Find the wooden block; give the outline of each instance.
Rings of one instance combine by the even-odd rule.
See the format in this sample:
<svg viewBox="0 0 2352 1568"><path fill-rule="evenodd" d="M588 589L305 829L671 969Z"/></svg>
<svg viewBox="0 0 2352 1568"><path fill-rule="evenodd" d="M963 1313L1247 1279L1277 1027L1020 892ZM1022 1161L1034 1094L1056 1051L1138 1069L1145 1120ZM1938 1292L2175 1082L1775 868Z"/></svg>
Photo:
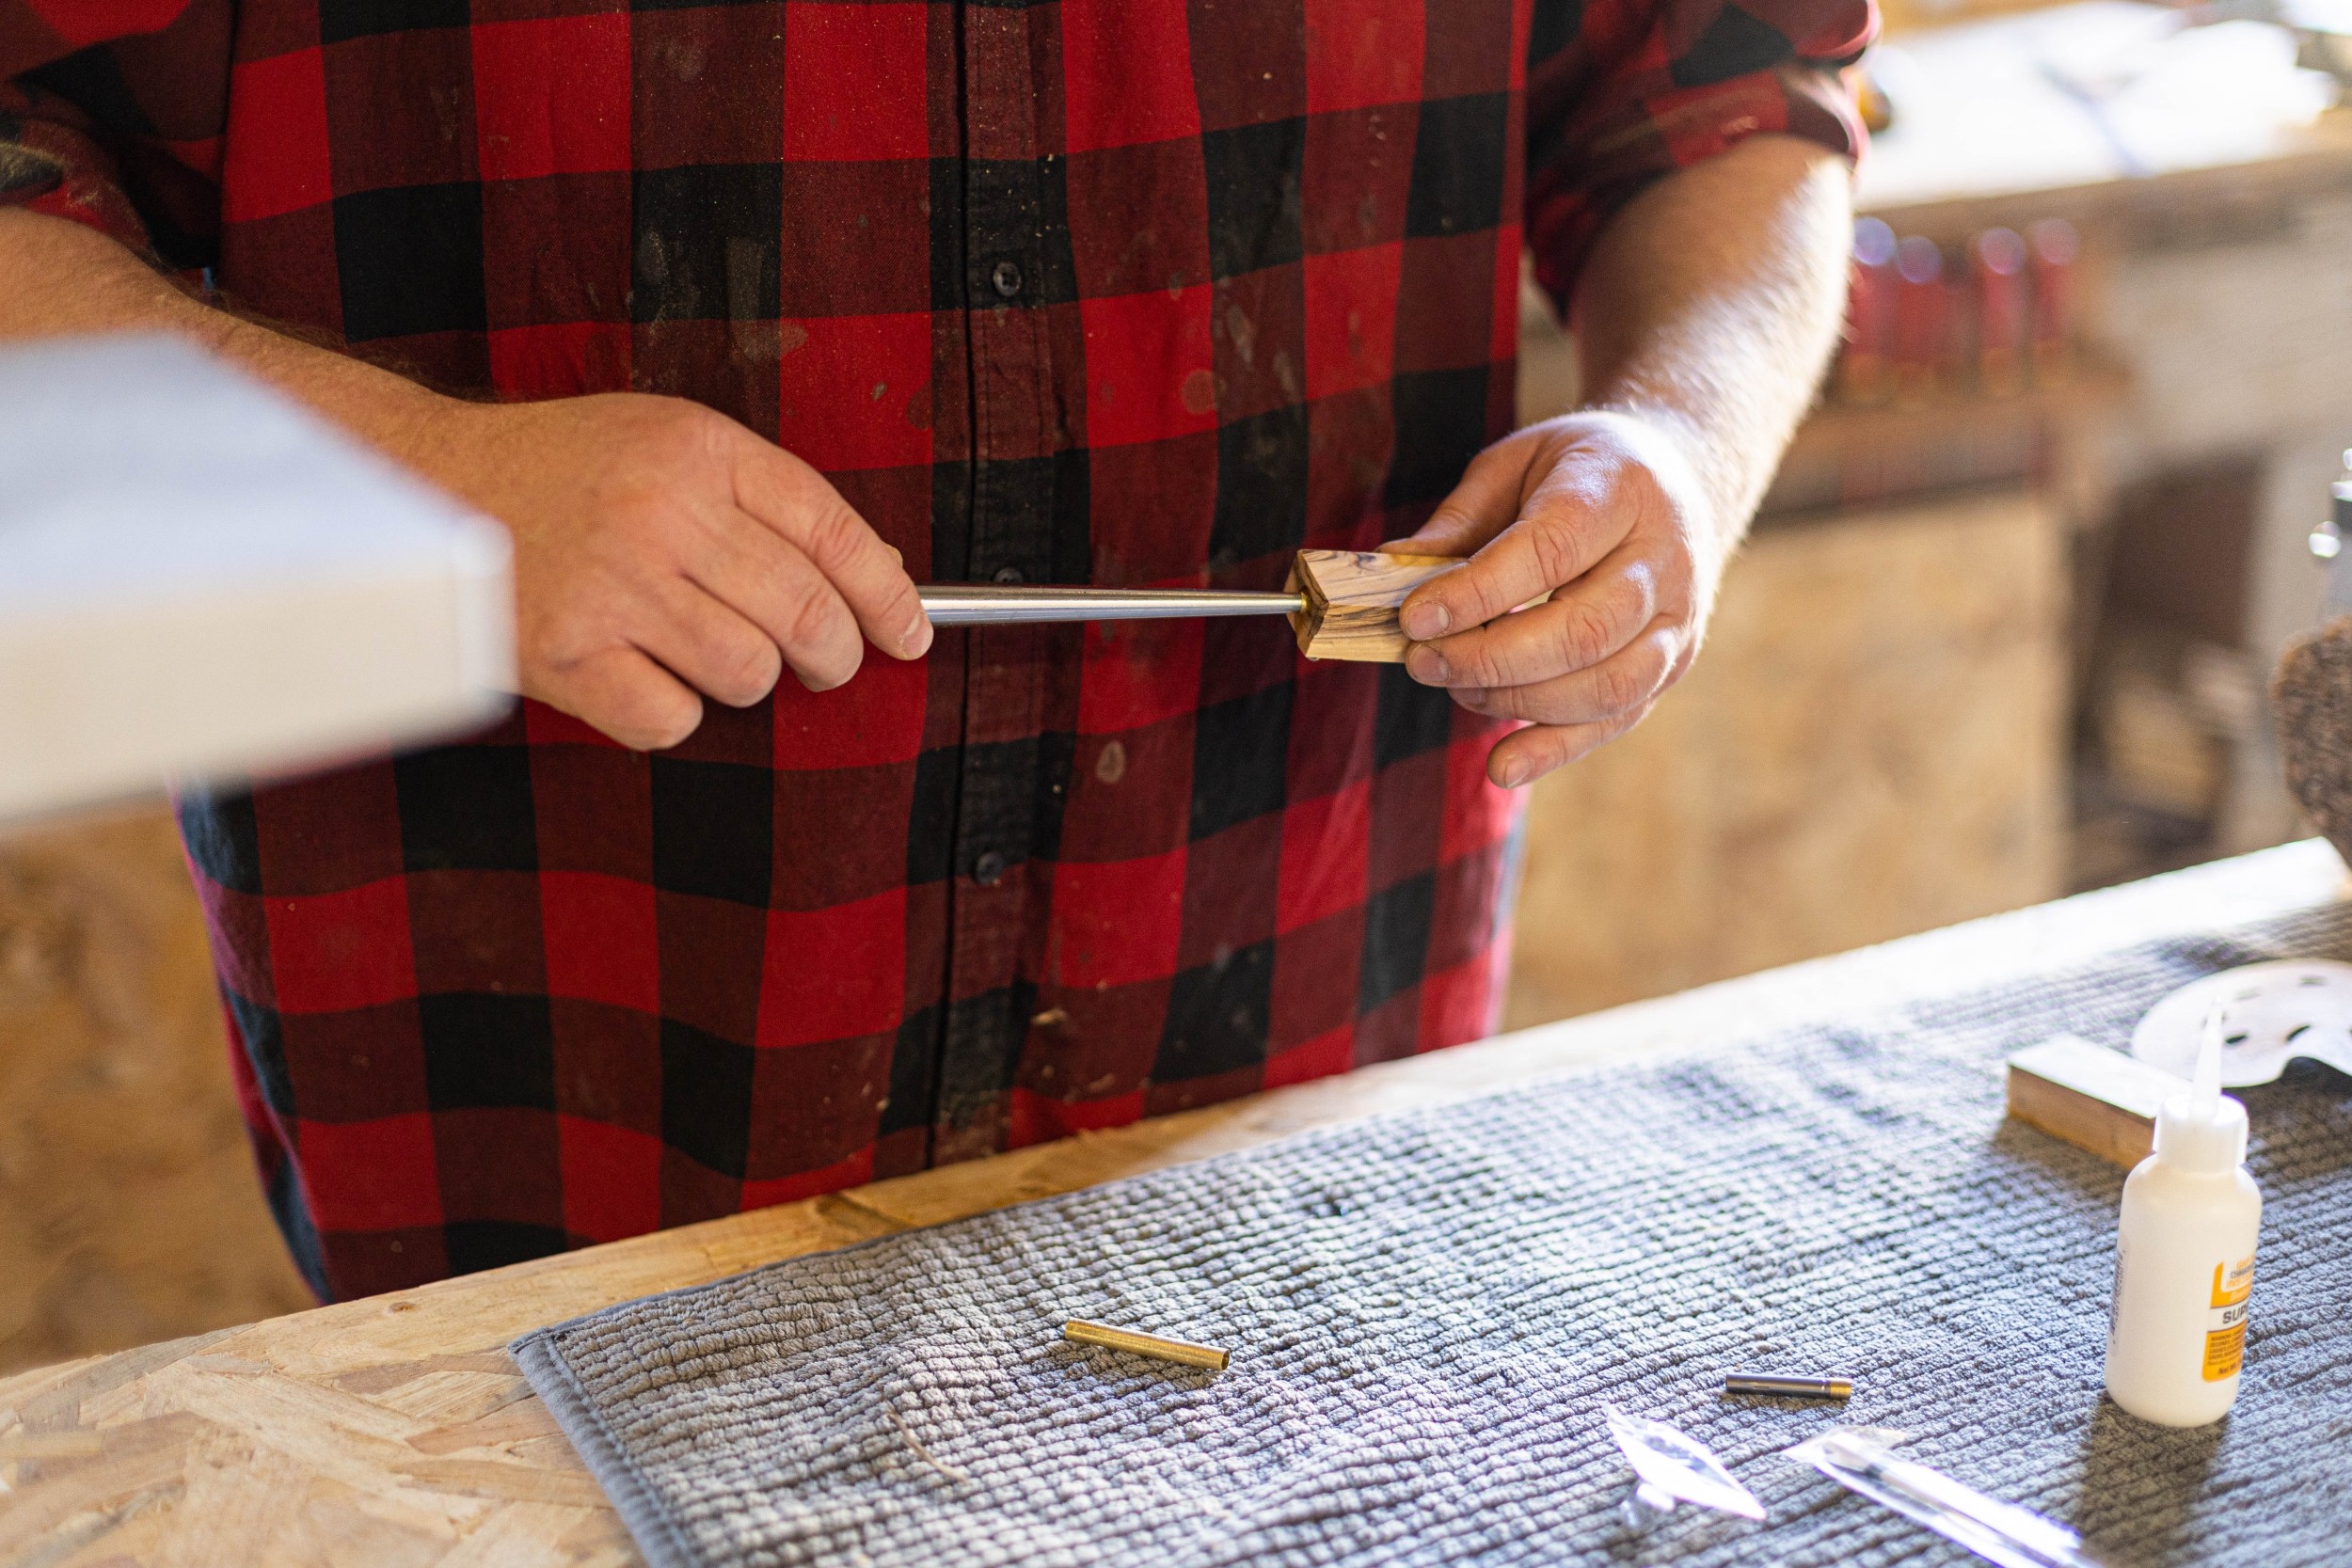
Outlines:
<svg viewBox="0 0 2352 1568"><path fill-rule="evenodd" d="M1402 663L1411 641L1400 630L1397 618L1402 602L1420 583L1464 563L1460 558L1371 551L1301 550L1292 567L1285 591L1304 594L1308 605L1291 617L1302 651L1308 657Z"/></svg>
<svg viewBox="0 0 2352 1568"><path fill-rule="evenodd" d="M2153 1118L2166 1099L2187 1088L2186 1081L2129 1055L2063 1034L2011 1056L2007 1065L2008 1115L2128 1169L2142 1161L2152 1149Z"/></svg>

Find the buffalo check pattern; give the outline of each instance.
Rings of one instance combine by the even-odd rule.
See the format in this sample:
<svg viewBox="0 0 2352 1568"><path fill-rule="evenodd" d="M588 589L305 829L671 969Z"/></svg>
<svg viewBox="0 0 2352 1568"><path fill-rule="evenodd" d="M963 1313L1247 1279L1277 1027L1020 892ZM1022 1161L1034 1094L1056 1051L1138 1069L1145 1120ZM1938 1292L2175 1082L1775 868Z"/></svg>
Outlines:
<svg viewBox="0 0 2352 1568"><path fill-rule="evenodd" d="M241 304L465 392L532 399L630 388L700 399L809 459L928 579L1276 586L1298 546L1367 546L1412 530L1512 415L1516 288L1522 245L1563 296L1601 222L1648 181L1767 130L1856 151L1861 136L1834 71L1868 40L1868 0L1070 0L1055 4L539 0L0 0L0 193L101 226ZM322 1295L365 1293L803 1196L1470 1039L1496 1019L1514 806L1482 776L1494 728L1385 667L1305 663L1279 621L950 630L920 663L873 658L847 689L723 709L675 751L638 755L535 703L471 740L291 783L183 799L186 850L209 915L247 1117L279 1222Z"/></svg>

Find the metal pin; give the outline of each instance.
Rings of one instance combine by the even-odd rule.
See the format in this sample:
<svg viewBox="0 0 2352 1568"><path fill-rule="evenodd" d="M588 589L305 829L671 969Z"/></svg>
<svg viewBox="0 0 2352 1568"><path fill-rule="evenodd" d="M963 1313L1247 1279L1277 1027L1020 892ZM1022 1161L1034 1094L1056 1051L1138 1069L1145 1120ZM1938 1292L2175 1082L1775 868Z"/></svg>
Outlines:
<svg viewBox="0 0 2352 1568"><path fill-rule="evenodd" d="M1228 1351L1185 1341L1125 1330L1081 1320L1069 1320L1063 1327L1064 1339L1216 1370L1225 1370L1230 1358Z"/></svg>
<svg viewBox="0 0 2352 1568"><path fill-rule="evenodd" d="M1724 1395L1752 1395L1848 1400L1853 1391L1851 1379L1841 1376L1790 1376L1741 1371L1725 1376L1724 1390Z"/></svg>
<svg viewBox="0 0 2352 1568"><path fill-rule="evenodd" d="M1302 594L1230 590L1136 590L1062 586L1002 586L991 584L941 584L919 587L918 597L929 618L937 626L1054 623L1300 613L1306 607Z"/></svg>

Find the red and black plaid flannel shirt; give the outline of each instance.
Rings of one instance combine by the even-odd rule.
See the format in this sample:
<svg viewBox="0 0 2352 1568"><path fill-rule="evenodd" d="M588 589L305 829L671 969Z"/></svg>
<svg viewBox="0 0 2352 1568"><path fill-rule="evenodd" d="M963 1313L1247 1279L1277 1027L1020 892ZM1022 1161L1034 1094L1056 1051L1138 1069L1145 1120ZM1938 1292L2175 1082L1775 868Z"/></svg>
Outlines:
<svg viewBox="0 0 2352 1568"><path fill-rule="evenodd" d="M13 200L96 223L246 305L460 388L531 399L633 388L701 400L826 471L922 579L1275 586L1297 546L1366 546L1412 530L1513 414L1516 276L1524 237L1552 292L1565 293L1598 225L1646 181L1766 130L1854 150L1861 136L1832 71L1867 40L1869 0L1071 0L1051 4L480 0L0 0L0 187ZM1304 663L1279 620L948 630L919 663L874 657L848 688L723 709L674 752L637 755L534 703L483 736L290 784L187 798L182 821L214 939L250 1124L280 1223L323 1294L362 1293L794 1197L1461 1041L1493 1026L1514 806L1481 772L1495 729L1390 667Z"/></svg>

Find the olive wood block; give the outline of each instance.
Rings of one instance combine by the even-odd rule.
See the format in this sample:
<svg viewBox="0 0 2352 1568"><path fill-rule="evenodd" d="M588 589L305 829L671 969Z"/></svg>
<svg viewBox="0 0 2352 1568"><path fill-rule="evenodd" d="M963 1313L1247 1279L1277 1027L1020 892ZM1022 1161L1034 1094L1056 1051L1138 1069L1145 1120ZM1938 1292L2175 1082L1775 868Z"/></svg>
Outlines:
<svg viewBox="0 0 2352 1568"><path fill-rule="evenodd" d="M1461 558L1403 553L1312 549L1299 551L1286 583L1286 591L1302 594L1306 607L1290 617L1302 652L1309 657L1402 663L1411 643L1398 625L1401 603L1416 588L1433 577L1465 563Z"/></svg>
<svg viewBox="0 0 2352 1568"><path fill-rule="evenodd" d="M2128 1169L2146 1157L2153 1148L2154 1116L2166 1099L2187 1088L2186 1081L2129 1055L2063 1034L2010 1056L2006 1065L2008 1115Z"/></svg>

